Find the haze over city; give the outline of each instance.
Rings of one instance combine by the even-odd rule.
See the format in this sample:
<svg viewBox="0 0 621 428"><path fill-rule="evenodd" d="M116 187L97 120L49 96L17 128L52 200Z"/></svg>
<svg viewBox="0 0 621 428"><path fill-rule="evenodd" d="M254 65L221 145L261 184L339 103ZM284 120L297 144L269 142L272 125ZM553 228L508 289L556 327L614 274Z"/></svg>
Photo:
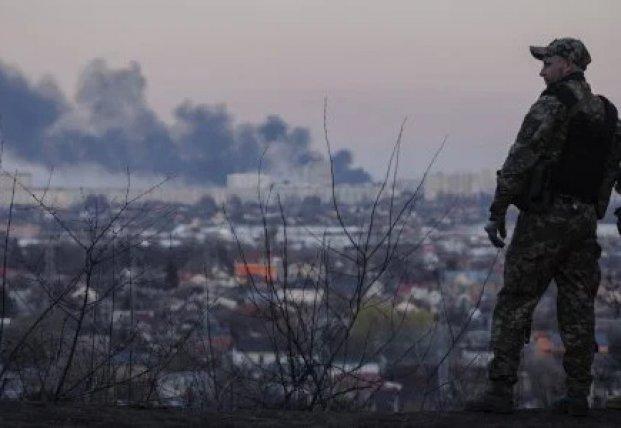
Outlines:
<svg viewBox="0 0 621 428"><path fill-rule="evenodd" d="M621 64L621 36L615 28L621 7L614 1L493 2L325 1L304 2L286 0L207 2L126 1L122 3L66 1L0 1L0 61L35 86L42 78L46 80L42 90L59 97L58 113L44 131L65 146L42 151L14 138L7 138L5 167L20 166L26 161L55 166L58 177L66 166L74 168L70 179L80 176L80 165L98 156L102 176L113 163L132 158L136 172L164 172L181 140L189 141L178 154L196 160L192 165L179 161L188 175L199 181L231 157L242 171L255 165L257 146L227 154L226 143L243 140L239 135L245 123L255 126L251 140L264 138L267 126L286 133L273 137L301 150L273 153L278 158L291 157L290 166L326 155L323 140L323 99L328 97L328 122L334 148L352 151L343 155L344 174L354 173L354 179L365 179L365 171L377 180L381 175L403 118L408 117L403 147L402 176L418 176L446 134L449 140L435 167L448 172L497 168L502 161L524 114L544 86L538 75L540 64L527 53L529 44L545 45L554 38L569 35L583 39L594 58L587 74L595 92L605 93L614 101L621 98L621 89L615 84ZM209 150L193 144L197 137L210 139L211 128L202 134L189 123L202 114L202 120L222 121L237 130ZM132 123L126 111L108 117L109 123L95 122L94 105L101 102L113 107L121 96L132 98L127 103L142 122ZM26 101L4 97L0 101L6 124L12 109ZM113 150L109 143L110 130L123 127L125 141ZM114 88L98 87L97 75L129 81ZM69 134L82 126L82 144L66 147ZM50 78L58 87L51 91ZM149 136L141 134L149 126Z"/></svg>

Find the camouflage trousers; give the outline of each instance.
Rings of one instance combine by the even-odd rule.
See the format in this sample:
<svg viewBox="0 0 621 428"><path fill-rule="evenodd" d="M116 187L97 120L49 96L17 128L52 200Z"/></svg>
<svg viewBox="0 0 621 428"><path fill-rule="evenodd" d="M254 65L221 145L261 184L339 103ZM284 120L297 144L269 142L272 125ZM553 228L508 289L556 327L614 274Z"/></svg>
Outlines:
<svg viewBox="0 0 621 428"><path fill-rule="evenodd" d="M591 368L596 345L594 335L594 302L600 279L599 259L601 251L596 239L596 214L593 206L585 203L562 201L557 199L547 213L520 213L512 239L506 253L504 276L504 285L499 294L493 314L491 344L494 355L489 368L489 379L496 383L511 385L516 383L521 351L530 336L532 314L539 300L551 281L555 281L558 289L557 306L559 331L565 348L563 364L567 377L567 393L571 395L587 395L592 381Z"/></svg>

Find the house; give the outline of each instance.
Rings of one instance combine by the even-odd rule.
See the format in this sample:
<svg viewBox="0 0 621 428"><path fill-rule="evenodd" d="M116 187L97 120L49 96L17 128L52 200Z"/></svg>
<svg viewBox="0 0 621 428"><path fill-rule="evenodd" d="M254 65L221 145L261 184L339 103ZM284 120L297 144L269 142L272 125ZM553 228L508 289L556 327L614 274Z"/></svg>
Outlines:
<svg viewBox="0 0 621 428"><path fill-rule="evenodd" d="M263 283L276 281L278 276L277 273L277 268L275 264L255 263L235 262L234 267L234 274L239 284L246 284L250 282Z"/></svg>

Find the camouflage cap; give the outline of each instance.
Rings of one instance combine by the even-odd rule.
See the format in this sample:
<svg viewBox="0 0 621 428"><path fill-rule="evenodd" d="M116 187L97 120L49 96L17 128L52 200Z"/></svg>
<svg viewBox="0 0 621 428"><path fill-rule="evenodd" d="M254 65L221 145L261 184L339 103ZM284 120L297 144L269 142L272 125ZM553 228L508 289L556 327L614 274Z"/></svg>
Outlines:
<svg viewBox="0 0 621 428"><path fill-rule="evenodd" d="M584 44L580 40L572 38L561 38L553 40L547 47L530 46L530 52L537 59L542 60L547 57L559 56L572 62L583 70L586 70L587 66L591 61L590 55Z"/></svg>

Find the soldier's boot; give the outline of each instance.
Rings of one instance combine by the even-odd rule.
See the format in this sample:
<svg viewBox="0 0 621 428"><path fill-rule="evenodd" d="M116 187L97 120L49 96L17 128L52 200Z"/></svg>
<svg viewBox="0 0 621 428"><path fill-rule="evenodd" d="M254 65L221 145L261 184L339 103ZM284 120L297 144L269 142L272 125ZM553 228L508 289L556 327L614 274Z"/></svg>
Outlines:
<svg viewBox="0 0 621 428"><path fill-rule="evenodd" d="M588 415L589 407L587 398L584 395L580 396L570 396L568 395L556 401L552 404L552 408L559 413L568 414L572 416L576 416L581 417Z"/></svg>
<svg viewBox="0 0 621 428"><path fill-rule="evenodd" d="M514 412L513 392L513 388L507 385L496 383L491 383L483 395L477 399L466 402L465 410L469 411L505 414L510 414Z"/></svg>

